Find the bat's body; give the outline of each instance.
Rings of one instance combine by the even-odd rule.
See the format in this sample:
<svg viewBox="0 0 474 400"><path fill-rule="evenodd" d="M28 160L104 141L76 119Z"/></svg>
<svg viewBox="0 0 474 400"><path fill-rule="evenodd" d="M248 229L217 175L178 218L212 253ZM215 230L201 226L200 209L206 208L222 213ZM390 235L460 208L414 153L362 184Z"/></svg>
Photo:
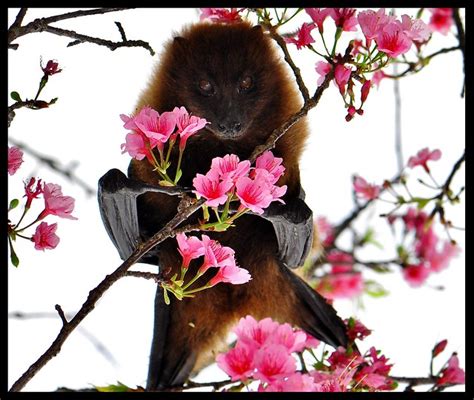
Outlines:
<svg viewBox="0 0 474 400"><path fill-rule="evenodd" d="M298 326L314 336L334 346L347 345L344 325L332 307L289 269L301 265L311 243L312 231L312 213L306 205L300 184L298 162L307 134L306 122L300 121L278 142L273 152L276 157L282 157L286 170L277 185L288 185L284 206L274 203L264 216L246 215L236 220L236 226L224 232L208 235L235 250L237 263L251 273L252 281L242 285L221 284L197 294L196 298L180 300L172 299L169 307L164 304L162 290L158 288L155 304L155 325L147 387L150 391L184 383L189 375L218 351L232 325L249 313L257 319L268 317ZM161 113L183 105L193 114L207 119L211 124L189 139L184 155L180 185L190 187L196 173L206 174L214 157L233 153L243 160L293 113L299 109L301 102L272 42L259 28L252 28L246 24L221 25L199 24L185 30L166 47L160 63L137 106L149 105ZM176 212L178 197L160 193L146 193L137 198L137 214L140 237L144 240L160 229ZM156 262L164 273L171 276L181 264L175 239L168 239L160 245L157 255L149 258L148 262ZM146 159L141 161L133 160L129 168L129 178L157 186L159 179ZM107 221L107 206L100 206ZM213 273L211 268L203 278L210 278ZM190 218L196 221L197 215Z"/></svg>

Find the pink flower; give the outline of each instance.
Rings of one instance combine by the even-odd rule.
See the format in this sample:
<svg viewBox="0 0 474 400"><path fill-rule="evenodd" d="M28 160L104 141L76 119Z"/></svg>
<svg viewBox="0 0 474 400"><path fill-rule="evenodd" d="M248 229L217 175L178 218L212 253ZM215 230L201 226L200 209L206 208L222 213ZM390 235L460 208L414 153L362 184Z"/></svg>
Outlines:
<svg viewBox="0 0 474 400"><path fill-rule="evenodd" d="M254 369L254 363L253 363L255 351L254 349L238 342L235 347L224 354L219 354L216 358L217 365L230 376L233 381L241 380L244 381L253 375Z"/></svg>
<svg viewBox="0 0 474 400"><path fill-rule="evenodd" d="M432 355L433 359L435 357L444 351L447 345L448 341L445 339L435 345L432 351Z"/></svg>
<svg viewBox="0 0 474 400"><path fill-rule="evenodd" d="M282 345L287 349L288 353L299 352L306 348L307 336L303 331L299 330L295 330L287 322L278 326L274 332L270 339L271 343Z"/></svg>
<svg viewBox="0 0 474 400"><path fill-rule="evenodd" d="M204 247L201 241L197 237L193 236L188 237L183 233L178 233L176 237L178 245L178 251L181 255L183 259L182 263L184 268L188 268L190 261L204 255Z"/></svg>
<svg viewBox="0 0 474 400"><path fill-rule="evenodd" d="M339 273L351 271L353 268L353 263L354 261L352 255L341 251L333 250L327 256L327 262L331 264L332 268L332 273Z"/></svg>
<svg viewBox="0 0 474 400"><path fill-rule="evenodd" d="M351 354L348 354L346 350L341 345L329 356L328 361L330 364L330 369L335 371L351 368L349 369L354 369L365 361L363 359L356 351Z"/></svg>
<svg viewBox="0 0 474 400"><path fill-rule="evenodd" d="M238 179L236 183L236 196L240 199L242 206L248 208L254 212L262 215L265 207L266 209L274 199L270 189L266 181L262 178L258 176L253 180L248 177L243 176Z"/></svg>
<svg viewBox="0 0 474 400"><path fill-rule="evenodd" d="M36 180L33 176L29 181L27 184L25 181L25 195L22 197L27 197L27 202L26 200L25 208L30 208L31 204L33 200L39 197L39 195L43 193L43 187L41 183L41 179L38 180L35 190L33 192L32 188Z"/></svg>
<svg viewBox="0 0 474 400"><path fill-rule="evenodd" d="M37 227L34 235L33 235L31 240L34 241L36 250L54 249L58 244L60 240L58 236L55 234L57 227L57 223L49 225L45 222L41 222Z"/></svg>
<svg viewBox="0 0 474 400"><path fill-rule="evenodd" d="M317 85L319 86L324 82L326 75L330 72L332 68L331 64L328 63L323 61L320 61L316 63L316 67L315 69L316 71L320 76L317 81Z"/></svg>
<svg viewBox="0 0 474 400"><path fill-rule="evenodd" d="M359 321L352 318L348 319L345 319L344 321L347 327L347 333L349 340L353 342L357 339L362 340L366 337L370 335L372 331Z"/></svg>
<svg viewBox="0 0 474 400"><path fill-rule="evenodd" d="M390 22L394 21L396 19L393 17L385 15L385 9L381 8L376 12L372 10L363 11L359 13L357 18L363 33L366 39L367 48L369 48L372 40L376 38L378 34L383 28L386 25Z"/></svg>
<svg viewBox="0 0 474 400"><path fill-rule="evenodd" d="M374 73L372 77L372 81L375 86L376 84L378 88L379 87L381 80L386 77L385 71L379 70L375 72Z"/></svg>
<svg viewBox="0 0 474 400"><path fill-rule="evenodd" d="M269 341L279 325L270 318L265 318L257 322L252 316L248 315L244 318L241 318L238 324L233 330L237 336L239 341L247 345L255 348L259 348L268 341Z"/></svg>
<svg viewBox="0 0 474 400"><path fill-rule="evenodd" d="M318 216L316 219L317 230L319 234L319 237L323 247L327 247L329 246L333 243L334 239L334 229L325 216Z"/></svg>
<svg viewBox="0 0 474 400"><path fill-rule="evenodd" d="M423 42L429 39L431 32L427 25L420 19L416 19L412 20L408 15L404 14L401 18L402 19L401 24L403 30L406 35L413 40L419 42Z"/></svg>
<svg viewBox="0 0 474 400"><path fill-rule="evenodd" d="M368 184L366 180L362 177L355 175L353 182L353 187L355 192L361 197L367 200L373 200L379 197L380 192L380 188L376 185Z"/></svg>
<svg viewBox="0 0 474 400"><path fill-rule="evenodd" d="M439 272L444 269L448 266L452 258L457 256L460 252L460 248L454 244L449 241L445 241L442 249L438 252L439 251L434 252L428 260L430 269L435 272Z"/></svg>
<svg viewBox="0 0 474 400"><path fill-rule="evenodd" d="M296 372L288 377L286 380L277 380L269 384L263 389L263 386L259 387L259 391L268 392L314 392L316 388L313 377L307 374L301 374L300 372Z"/></svg>
<svg viewBox="0 0 474 400"><path fill-rule="evenodd" d="M208 283L211 287L219 283L244 284L251 280L251 277L249 273L246 269L241 268L234 265L230 265L228 266L224 266L220 268L215 276Z"/></svg>
<svg viewBox="0 0 474 400"><path fill-rule="evenodd" d="M296 361L288 351L286 347L282 345L269 343L261 347L257 352L254 359L254 364L257 370L254 374L255 378L265 382L270 383L276 380L280 380L296 372Z"/></svg>
<svg viewBox="0 0 474 400"><path fill-rule="evenodd" d="M459 368L459 361L456 353L453 354L448 361L447 367L442 370L439 377L437 381L437 385L442 386L442 385L459 384L465 384L465 373L463 369Z"/></svg>
<svg viewBox="0 0 474 400"><path fill-rule="evenodd" d="M296 38L290 37L291 38L286 38L284 39L286 43L292 43L296 45L298 50L310 44L315 42L314 38L311 36L311 32L315 27L315 25L306 23L303 23L301 27L298 29Z"/></svg>
<svg viewBox="0 0 474 400"><path fill-rule="evenodd" d="M370 80L366 80L363 84L361 88L361 103L363 104L366 100L370 91L372 83Z"/></svg>
<svg viewBox="0 0 474 400"><path fill-rule="evenodd" d="M148 140L143 138L143 136L137 133L131 132L126 135L125 143L121 144L122 154L128 152L131 157L138 160L142 160L146 157L151 162L153 162L153 156L152 158L149 142Z"/></svg>
<svg viewBox="0 0 474 400"><path fill-rule="evenodd" d="M271 151L266 151L257 158L255 163L257 169L262 169L267 171L270 173L269 178L271 176L270 183L275 184L282 175L284 174L285 168L282 164L283 158L275 157Z"/></svg>
<svg viewBox="0 0 474 400"><path fill-rule="evenodd" d="M418 165L423 167L428 174L430 171L427 163L431 160L435 161L440 159L442 153L438 148L430 152L428 148L424 148L419 151L416 155L409 158L408 163L408 167L413 168Z"/></svg>
<svg viewBox="0 0 474 400"><path fill-rule="evenodd" d="M422 211L415 209L417 208L410 207L407 211L405 215L401 216L407 230L415 230L417 235L420 236L426 231L425 228L428 218L427 214Z"/></svg>
<svg viewBox="0 0 474 400"><path fill-rule="evenodd" d="M354 115L356 114L356 110L354 106L353 107L352 105L348 107L348 112L345 118L346 121L348 122L353 119Z"/></svg>
<svg viewBox="0 0 474 400"><path fill-rule="evenodd" d="M193 181L193 185L196 190L193 190L193 192L207 199L205 204L211 207L216 207L219 205L224 204L227 200L227 193L232 189L233 185L231 180L220 181L214 174L210 173L205 175L197 174Z"/></svg>
<svg viewBox="0 0 474 400"><path fill-rule="evenodd" d="M187 111L185 107L175 107L173 111L175 115L177 128L180 136L179 149L182 150L185 148L188 138L193 135L204 127L208 123L206 119L195 116L191 116Z"/></svg>
<svg viewBox="0 0 474 400"><path fill-rule="evenodd" d="M201 8L201 12L200 19L201 21L207 18L214 22L229 23L239 22L243 20L239 13L245 8L238 9L236 8L227 9L225 8Z"/></svg>
<svg viewBox="0 0 474 400"><path fill-rule="evenodd" d="M350 68L340 64L338 64L335 69L334 78L335 76L335 81L339 89L340 93L344 96L345 92L345 87L350 79L351 73L352 72Z"/></svg>
<svg viewBox="0 0 474 400"><path fill-rule="evenodd" d="M333 12L330 8L323 9L317 8L305 8L306 13L310 16L314 23L317 25L320 32L323 33L323 25L326 18L328 16Z"/></svg>
<svg viewBox="0 0 474 400"><path fill-rule="evenodd" d="M382 30L380 30L375 40L378 46L378 50L385 52L389 56L395 58L400 55L406 53L410 49L412 44L412 40L408 37L401 26L400 22L396 21L395 22L391 22L384 26Z"/></svg>
<svg viewBox="0 0 474 400"><path fill-rule="evenodd" d="M12 175L16 173L16 172L20 167L23 162L23 153L21 149L17 147L13 146L14 147L8 147L8 171L9 175Z"/></svg>
<svg viewBox="0 0 474 400"><path fill-rule="evenodd" d="M213 176L217 179L223 180L227 180L231 181L234 185L238 178L248 175L250 168L250 162L247 160L240 162L239 157L234 154L228 154L223 157L216 157L212 160L211 167L209 174Z"/></svg>
<svg viewBox="0 0 474 400"><path fill-rule="evenodd" d="M355 16L356 10L351 8L332 8L330 15L335 21L336 27L340 28L344 31L356 31L358 22Z"/></svg>
<svg viewBox="0 0 474 400"><path fill-rule="evenodd" d="M203 274L205 272L211 267L220 268L227 266L236 267L236 263L234 255L235 253L233 249L226 246L222 246L218 241L212 240L206 235L202 235L202 243L204 250L204 261L202 265L199 270L199 273Z"/></svg>
<svg viewBox="0 0 474 400"><path fill-rule="evenodd" d="M429 26L433 32L438 32L447 35L449 32L454 21L452 15L452 8L431 8L429 9L432 13L429 23Z"/></svg>
<svg viewBox="0 0 474 400"><path fill-rule="evenodd" d="M358 370L354 377L355 381L360 381L362 386L366 386L372 389L378 389L382 390L390 387L393 381L388 376L392 366L391 364L387 364L388 360L385 356L378 356L377 351L374 347L369 348L370 357L372 358L371 363Z"/></svg>
<svg viewBox="0 0 474 400"><path fill-rule="evenodd" d="M37 219L42 219L49 215L55 215L63 218L72 219L76 220L77 218L71 215L74 208L75 199L69 196L63 196L62 193L61 186L56 184L50 183L45 183L43 190L44 190L43 195L45 203L45 209L41 213Z"/></svg>
<svg viewBox="0 0 474 400"><path fill-rule="evenodd" d="M58 73L62 71L63 70L58 68L59 65L57 64L59 63L54 60L49 60L44 68L41 64L41 67L45 75L50 76Z"/></svg>
<svg viewBox="0 0 474 400"><path fill-rule="evenodd" d="M361 272L353 271L349 271L351 272L330 274L323 277L317 286L316 289L319 293L328 299L345 298L352 298L361 295L364 289L364 284Z"/></svg>
<svg viewBox="0 0 474 400"><path fill-rule="evenodd" d="M423 264L419 265L408 265L404 267L402 271L404 279L407 281L410 286L414 287L418 287L422 285L426 280L430 274L430 269Z"/></svg>
<svg viewBox="0 0 474 400"><path fill-rule="evenodd" d="M416 238L417 240L415 244L415 251L418 257L423 258L427 260L431 259L435 254L438 241L438 238L431 226L429 229L425 230L418 234Z"/></svg>

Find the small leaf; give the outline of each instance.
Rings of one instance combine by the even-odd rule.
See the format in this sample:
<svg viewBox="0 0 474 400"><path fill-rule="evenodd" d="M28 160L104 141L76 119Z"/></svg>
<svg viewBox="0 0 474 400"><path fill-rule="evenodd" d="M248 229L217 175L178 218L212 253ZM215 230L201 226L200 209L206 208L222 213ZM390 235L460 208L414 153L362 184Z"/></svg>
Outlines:
<svg viewBox="0 0 474 400"><path fill-rule="evenodd" d="M427 198L424 198L416 197L412 199L414 200L413 201L417 203L417 206L418 210L421 210L428 204L431 199Z"/></svg>
<svg viewBox="0 0 474 400"><path fill-rule="evenodd" d="M379 283L375 281L369 280L368 279L365 283L365 287L364 291L370 296L376 298L382 297L388 295L389 292Z"/></svg>
<svg viewBox="0 0 474 400"><path fill-rule="evenodd" d="M20 96L18 92L14 91L12 91L10 95L12 99L18 102L21 102L22 101Z"/></svg>
<svg viewBox="0 0 474 400"><path fill-rule="evenodd" d="M16 254L13 250L12 248L11 255L11 261L14 266L17 267L19 266L19 259Z"/></svg>
<svg viewBox="0 0 474 400"><path fill-rule="evenodd" d="M12 210L18 206L19 202L19 200L18 199L15 199L11 200L11 201L9 205L8 211Z"/></svg>
<svg viewBox="0 0 474 400"><path fill-rule="evenodd" d="M135 390L130 388L122 383L118 381L116 385L112 384L107 386L95 386L96 390L100 392L124 392L135 391Z"/></svg>
<svg viewBox="0 0 474 400"><path fill-rule="evenodd" d="M52 99L51 99L49 103L49 105L55 104L57 102L58 98L57 97Z"/></svg>
<svg viewBox="0 0 474 400"><path fill-rule="evenodd" d="M182 175L182 171L181 169L177 171L175 179L175 184L177 184Z"/></svg>
<svg viewBox="0 0 474 400"><path fill-rule="evenodd" d="M170 303L169 294L168 296L167 289L163 286L162 285L163 289L164 299L166 305L169 305Z"/></svg>

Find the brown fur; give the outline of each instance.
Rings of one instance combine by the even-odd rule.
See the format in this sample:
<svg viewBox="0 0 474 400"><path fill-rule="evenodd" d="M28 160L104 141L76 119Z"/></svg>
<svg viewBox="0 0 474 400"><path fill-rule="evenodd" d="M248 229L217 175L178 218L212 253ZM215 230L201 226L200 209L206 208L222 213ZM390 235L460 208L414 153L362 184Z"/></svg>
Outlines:
<svg viewBox="0 0 474 400"><path fill-rule="evenodd" d="M190 112L211 122L211 126L190 138L184 155L182 185L190 187L196 173L206 173L210 167L212 158L230 153L237 154L241 160L248 158L254 148L265 141L267 137L301 106L301 100L273 42L258 28L252 28L246 23L227 25L200 23L186 28L180 35L181 39L171 40L165 47L161 59L138 103L137 108L148 105L160 112L169 111L176 106L185 106ZM232 325L241 317L250 314L259 319L269 316L279 321L302 326L306 317L293 289L278 265L277 244L271 223L259 217L247 215L237 219L236 227L225 232L209 236L234 249L238 264L249 270L253 278L248 284L238 285L220 284L213 288L197 294L196 298L180 301L172 300L169 327L165 347L164 368L180 357L184 348L198 354L195 370L199 367L209 354L217 349ZM287 198L295 196L300 182L298 162L307 134L306 122L300 120L277 144L273 154L283 158L286 171L279 183L288 185ZM140 227L148 235L154 233L176 213L177 199L150 192L138 199ZM251 75L255 81L256 92L235 96L233 110L218 110L225 101L218 97L206 98L197 92L196 86L200 79L210 79L221 91L223 96L232 92L235 83L245 75ZM220 113L235 112L242 117L243 133L237 140L225 140L213 131ZM174 238L162 243L160 254L160 268L175 272L180 263ZM140 161L132 160L129 170L129 176L149 183L158 184L158 177L146 160ZM213 275L209 270L205 278Z"/></svg>

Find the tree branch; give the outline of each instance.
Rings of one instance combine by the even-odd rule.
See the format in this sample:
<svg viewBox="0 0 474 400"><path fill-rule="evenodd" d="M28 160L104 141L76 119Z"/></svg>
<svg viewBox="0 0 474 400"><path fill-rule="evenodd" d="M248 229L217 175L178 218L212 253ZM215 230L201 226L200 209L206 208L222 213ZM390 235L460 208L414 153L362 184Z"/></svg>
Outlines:
<svg viewBox="0 0 474 400"><path fill-rule="evenodd" d="M96 194L96 190L80 178L76 176L71 167L68 169L60 164L58 161L48 156L42 154L38 152L32 148L23 143L18 142L10 137L9 140L14 146L18 147L35 158L40 162L46 165L59 174L69 179L72 183L77 184L84 189L87 195L91 196Z"/></svg>
<svg viewBox="0 0 474 400"><path fill-rule="evenodd" d="M455 23L457 31L457 35L459 43L459 46L461 50L463 58L463 72L465 77L465 34L463 25L460 16L459 12L459 8L454 8L453 11L453 16ZM464 97L465 87L465 82L461 93L461 97Z"/></svg>

